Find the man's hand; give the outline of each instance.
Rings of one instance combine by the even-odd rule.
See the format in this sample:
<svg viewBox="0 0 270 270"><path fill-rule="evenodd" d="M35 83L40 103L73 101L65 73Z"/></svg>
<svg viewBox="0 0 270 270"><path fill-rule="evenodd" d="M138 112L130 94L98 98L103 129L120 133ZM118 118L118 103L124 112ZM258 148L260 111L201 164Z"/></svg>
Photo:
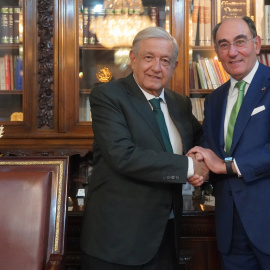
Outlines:
<svg viewBox="0 0 270 270"><path fill-rule="evenodd" d="M199 161L203 159L207 167L213 172L217 174L226 174L226 167L224 161L217 156L212 150L203 148L198 146L196 146L189 150L189 151L187 154L187 156L191 156L191 157L195 155L196 159L197 157Z"/></svg>
<svg viewBox="0 0 270 270"><path fill-rule="evenodd" d="M209 177L209 170L204 161L198 161L193 153L188 156L191 157L193 160L194 172L194 176L190 177L188 180L189 183L194 186L201 186Z"/></svg>

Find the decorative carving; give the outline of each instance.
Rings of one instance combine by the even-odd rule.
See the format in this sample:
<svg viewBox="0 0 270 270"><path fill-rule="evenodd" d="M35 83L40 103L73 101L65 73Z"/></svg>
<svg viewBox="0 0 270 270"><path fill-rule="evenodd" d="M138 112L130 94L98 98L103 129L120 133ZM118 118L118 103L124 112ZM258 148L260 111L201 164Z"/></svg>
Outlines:
<svg viewBox="0 0 270 270"><path fill-rule="evenodd" d="M53 83L54 67L53 62L54 58L53 41L53 30L54 22L53 11L54 9L53 4L53 0L38 0L38 34L39 38L38 51L38 73L39 75L38 82L40 86L38 96L38 129L46 126L52 129L53 127L54 91Z"/></svg>

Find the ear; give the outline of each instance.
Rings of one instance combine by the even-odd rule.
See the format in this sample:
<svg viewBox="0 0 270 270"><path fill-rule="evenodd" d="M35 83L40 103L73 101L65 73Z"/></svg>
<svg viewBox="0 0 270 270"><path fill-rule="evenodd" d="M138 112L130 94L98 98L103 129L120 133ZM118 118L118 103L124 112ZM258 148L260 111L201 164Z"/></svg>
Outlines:
<svg viewBox="0 0 270 270"><path fill-rule="evenodd" d="M174 67L173 68L174 72L177 67L179 62L177 61L176 61Z"/></svg>
<svg viewBox="0 0 270 270"><path fill-rule="evenodd" d="M258 55L260 53L261 45L261 40L260 36L256 36L255 39L254 43L255 45L256 54Z"/></svg>
<svg viewBox="0 0 270 270"><path fill-rule="evenodd" d="M134 52L131 50L129 54L130 61L132 70L133 70L136 59Z"/></svg>

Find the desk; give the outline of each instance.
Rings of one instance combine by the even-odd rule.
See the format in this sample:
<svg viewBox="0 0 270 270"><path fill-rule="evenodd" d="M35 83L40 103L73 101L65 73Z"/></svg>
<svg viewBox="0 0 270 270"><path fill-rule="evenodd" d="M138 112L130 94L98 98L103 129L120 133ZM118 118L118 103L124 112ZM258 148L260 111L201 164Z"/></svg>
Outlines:
<svg viewBox="0 0 270 270"><path fill-rule="evenodd" d="M202 201L196 200L192 200L192 196L184 196L183 215L180 260L181 270L220 270L221 268L219 260L219 256L216 245L215 238L214 207L208 207L208 210L202 211L201 206ZM84 207L83 205L78 205L78 200L74 198L72 210L68 211L67 218L67 233L65 259L65 270L78 270L80 269L79 265L81 256L79 246L79 240L83 215Z"/></svg>

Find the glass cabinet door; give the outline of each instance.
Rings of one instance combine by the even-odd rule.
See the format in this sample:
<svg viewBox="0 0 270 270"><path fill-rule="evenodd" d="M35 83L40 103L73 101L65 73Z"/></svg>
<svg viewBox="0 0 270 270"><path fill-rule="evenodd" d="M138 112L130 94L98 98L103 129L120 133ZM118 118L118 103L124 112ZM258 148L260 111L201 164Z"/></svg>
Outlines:
<svg viewBox="0 0 270 270"><path fill-rule="evenodd" d="M0 22L1 20L0 29L0 94L0 122L11 121L23 121L23 44L23 32L22 21L23 15L22 0L0 0Z"/></svg>
<svg viewBox="0 0 270 270"><path fill-rule="evenodd" d="M163 0L130 0L126 1L120 0L80 0L78 9L79 15L79 88L79 121L91 121L89 95L93 87L128 75L131 71L129 60L129 53L132 41L136 33L147 26L159 26L164 28L169 31L170 25L169 15L170 11L169 1Z"/></svg>

